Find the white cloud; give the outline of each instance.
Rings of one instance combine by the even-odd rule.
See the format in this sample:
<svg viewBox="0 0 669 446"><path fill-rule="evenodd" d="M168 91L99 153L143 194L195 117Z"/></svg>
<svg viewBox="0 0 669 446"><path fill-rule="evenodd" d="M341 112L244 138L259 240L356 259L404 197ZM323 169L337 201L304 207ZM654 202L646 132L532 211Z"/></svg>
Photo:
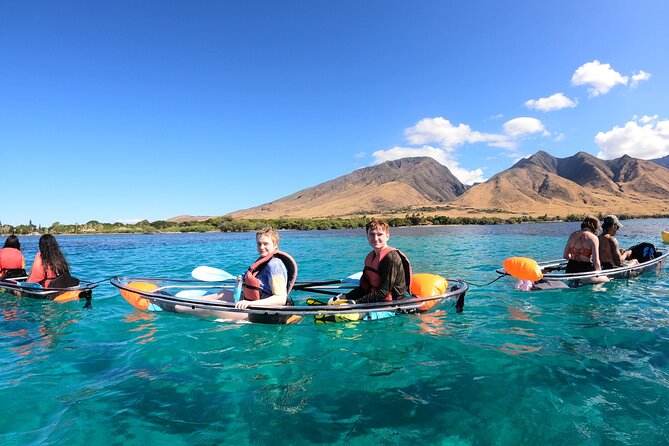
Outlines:
<svg viewBox="0 0 669 446"><path fill-rule="evenodd" d="M649 80L651 76L651 74L643 71L644 70L640 70L639 72L632 75L631 80L630 88L636 88L640 82Z"/></svg>
<svg viewBox="0 0 669 446"><path fill-rule="evenodd" d="M523 117L510 120L503 125L505 133L485 133L473 130L469 125L462 123L454 125L448 120L442 117L421 119L416 125L405 130L406 139L409 144L423 147L396 147L386 150L379 150L371 154L377 163L407 157L413 157L424 156L433 158L448 168L463 184L485 181L482 168L468 170L461 167L453 154L459 146L467 144L484 143L492 147L496 147L505 149L504 155L517 159L520 155L517 150L518 140L540 132L544 137L549 135L541 121L534 118Z"/></svg>
<svg viewBox="0 0 669 446"><path fill-rule="evenodd" d="M460 124L453 126L450 121L441 117L434 118L425 118L421 120L414 126L405 130L407 142L414 145L438 143L442 150L451 152L457 147L469 143L486 143L491 146L505 148L515 148L515 143L509 139L507 135L500 134L484 133L472 130L469 125L464 124Z"/></svg>
<svg viewBox="0 0 669 446"><path fill-rule="evenodd" d="M545 98L533 99L526 101L524 105L528 108L539 110L544 112L576 107L577 103L566 97L561 91Z"/></svg>
<svg viewBox="0 0 669 446"><path fill-rule="evenodd" d="M627 85L629 78L622 75L611 68L610 64L602 64L597 59L592 62L588 62L576 69L571 80L572 84L576 86L583 85L588 85L589 97L592 97L608 93L615 85L620 84Z"/></svg>
<svg viewBox="0 0 669 446"><path fill-rule="evenodd" d="M518 138L528 134L540 133L545 136L549 135L543 124L539 119L527 117L519 117L508 121L503 125L506 134L514 138Z"/></svg>
<svg viewBox="0 0 669 446"><path fill-rule="evenodd" d="M657 114L652 116L645 115L639 118L637 115L633 116L633 120L637 120L643 124L647 124L658 120L658 116Z"/></svg>
<svg viewBox="0 0 669 446"><path fill-rule="evenodd" d="M437 142L446 150L452 150L456 147L468 142L475 142L480 140L480 134L473 131L467 124L460 124L454 127L450 121L440 116L435 118L425 118L421 120L414 126L405 130L405 135L408 142L416 145Z"/></svg>
<svg viewBox="0 0 669 446"><path fill-rule="evenodd" d="M362 151L360 151L353 156L358 159L363 158L367 155L366 152Z"/></svg>
<svg viewBox="0 0 669 446"><path fill-rule="evenodd" d="M614 126L609 132L599 132L595 137L595 142L602 150L596 155L603 159L614 159L626 154L635 158L648 159L660 158L669 154L669 120L660 121L656 116L645 116L628 122L622 127Z"/></svg>
<svg viewBox="0 0 669 446"><path fill-rule="evenodd" d="M468 170L460 167L458 162L454 160L447 150L426 145L419 148L396 147L386 150L379 150L372 153L375 160L374 164L378 164L387 161L408 157L430 157L447 167L455 177L465 184L471 184L484 181L483 170L479 168L472 170Z"/></svg>

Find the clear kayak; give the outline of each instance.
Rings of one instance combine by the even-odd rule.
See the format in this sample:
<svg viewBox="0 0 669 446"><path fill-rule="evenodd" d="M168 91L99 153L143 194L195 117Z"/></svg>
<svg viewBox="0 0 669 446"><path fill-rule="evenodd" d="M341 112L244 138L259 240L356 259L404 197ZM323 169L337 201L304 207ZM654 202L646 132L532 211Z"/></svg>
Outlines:
<svg viewBox="0 0 669 446"><path fill-rule="evenodd" d="M619 267L599 271L595 271L575 273L565 273L568 259L560 259L541 262L537 262L538 267L543 275L541 279L533 282L531 290L539 290L561 288L572 288L593 283L589 280L601 277L606 277L610 279L626 279L640 275L648 272L654 272L661 268L663 263L669 256L669 251L664 251L658 250L654 258L644 262L632 265L623 265ZM512 275L503 268L495 270L497 273L503 275Z"/></svg>
<svg viewBox="0 0 669 446"><path fill-rule="evenodd" d="M423 297L413 296L409 298L384 302L354 304L346 303L334 305L309 297L308 294L336 295L350 290L356 285L351 283L343 283L339 280L304 282L296 282L293 291L300 292L291 294L291 298L295 300L295 305L272 307L262 306L262 300L245 309L234 308L236 303L218 299L216 294L224 290L234 290L235 280L225 280L217 282L206 282L189 279L142 278L134 277L118 277L111 280L111 284L118 288L123 298L135 308L150 312L199 313L222 320L226 320L225 314L236 313L244 313L250 315L249 319L253 322L288 324L300 323L308 315L317 323L357 321L378 319L392 315L420 313L440 308L453 307L458 312L463 311L465 295L469 286L462 280L452 281L447 289L438 294ZM302 299L295 295L301 293L306 296Z"/></svg>
<svg viewBox="0 0 669 446"><path fill-rule="evenodd" d="M83 280L80 280L78 286L63 288L45 288L36 283L27 282L13 279L0 280L0 293L2 293L39 299L51 300L57 302L67 302L80 299L86 299L89 306L92 296L92 290L97 287L100 283Z"/></svg>

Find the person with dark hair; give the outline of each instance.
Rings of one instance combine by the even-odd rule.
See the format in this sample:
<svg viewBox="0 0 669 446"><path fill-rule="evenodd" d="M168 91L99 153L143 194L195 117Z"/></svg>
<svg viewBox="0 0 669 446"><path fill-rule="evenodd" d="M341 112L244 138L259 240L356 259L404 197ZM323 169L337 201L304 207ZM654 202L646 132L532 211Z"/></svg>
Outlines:
<svg viewBox="0 0 669 446"><path fill-rule="evenodd" d="M10 235L7 238L2 249L0 249L0 279L5 279L23 277L27 275L25 269L25 260L20 248L20 243L18 237L15 235Z"/></svg>
<svg viewBox="0 0 669 446"><path fill-rule="evenodd" d="M602 269L599 255L599 241L597 234L600 228L599 219L593 216L586 216L581 225L581 229L572 233L569 238L565 246L562 257L568 260L565 273L580 273L594 271L599 271ZM588 280L593 283L609 281L607 277L595 277Z"/></svg>
<svg viewBox="0 0 669 446"><path fill-rule="evenodd" d="M638 260L631 258L632 251L621 249L615 236L618 230L623 226L615 215L609 215L603 218L602 233L599 237L599 250L602 267L604 269L611 269L625 265L629 266L637 264Z"/></svg>
<svg viewBox="0 0 669 446"><path fill-rule="evenodd" d="M78 285L79 281L70 276L70 267L62 252L54 236L50 234L45 234L40 237L39 242L39 250L36 254L32 265L28 282L38 283L46 288L49 287L64 288Z"/></svg>
<svg viewBox="0 0 669 446"><path fill-rule="evenodd" d="M372 249L365 259L363 273L360 281L360 285L347 293L336 296L329 301L330 305L340 299L344 299L351 303L365 303L391 301L405 298L410 288L411 274L411 266L406 256L400 251L395 248L388 246L390 235L389 224L382 220L372 220L366 226L366 232L367 240Z"/></svg>

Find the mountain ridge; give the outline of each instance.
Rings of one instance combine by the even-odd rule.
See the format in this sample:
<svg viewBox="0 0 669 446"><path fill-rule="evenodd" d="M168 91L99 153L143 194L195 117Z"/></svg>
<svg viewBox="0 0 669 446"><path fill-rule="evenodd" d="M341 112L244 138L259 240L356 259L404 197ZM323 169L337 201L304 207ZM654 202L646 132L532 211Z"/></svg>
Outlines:
<svg viewBox="0 0 669 446"><path fill-rule="evenodd" d="M445 167L432 158L422 157L404 158L358 169L350 173L258 206L229 213L225 217L240 218L318 218L369 215L393 215L419 211L458 216L489 215L541 215L564 216L577 213L624 213L638 215L666 212L669 189L669 169L654 160L640 160L627 155L611 160L603 160L582 151L566 158L558 158L540 149L531 156L520 160L508 169L494 175L487 181L470 186L464 185ZM169 220L183 221L189 216L179 216ZM193 217L199 221L207 217Z"/></svg>

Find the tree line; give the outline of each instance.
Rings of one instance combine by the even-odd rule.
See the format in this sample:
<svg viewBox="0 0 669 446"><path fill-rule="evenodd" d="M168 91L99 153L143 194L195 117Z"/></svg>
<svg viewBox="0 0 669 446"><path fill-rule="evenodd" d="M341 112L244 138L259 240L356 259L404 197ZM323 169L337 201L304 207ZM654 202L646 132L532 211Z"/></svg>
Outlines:
<svg viewBox="0 0 669 446"><path fill-rule="evenodd" d="M216 217L201 221L171 222L163 220L152 221L144 220L133 224L121 223L103 223L93 220L83 224L63 224L55 222L47 228L31 224L13 226L0 224L0 234L12 234L23 235L48 233L53 234L131 234L154 233L233 232L255 231L267 225L282 230L322 230L363 228L371 218L365 216L349 218L325 218L321 219L293 218L261 219L234 219L230 217ZM487 225L561 221L575 222L582 221L585 215L575 214L559 217L545 215L536 217L525 215L507 218L495 217L454 217L439 215L425 215L419 211L400 217L392 217L384 219L393 227L425 225ZM669 218L669 214L638 215L618 214L621 220L636 218ZM599 214L599 219L603 218L605 214Z"/></svg>

